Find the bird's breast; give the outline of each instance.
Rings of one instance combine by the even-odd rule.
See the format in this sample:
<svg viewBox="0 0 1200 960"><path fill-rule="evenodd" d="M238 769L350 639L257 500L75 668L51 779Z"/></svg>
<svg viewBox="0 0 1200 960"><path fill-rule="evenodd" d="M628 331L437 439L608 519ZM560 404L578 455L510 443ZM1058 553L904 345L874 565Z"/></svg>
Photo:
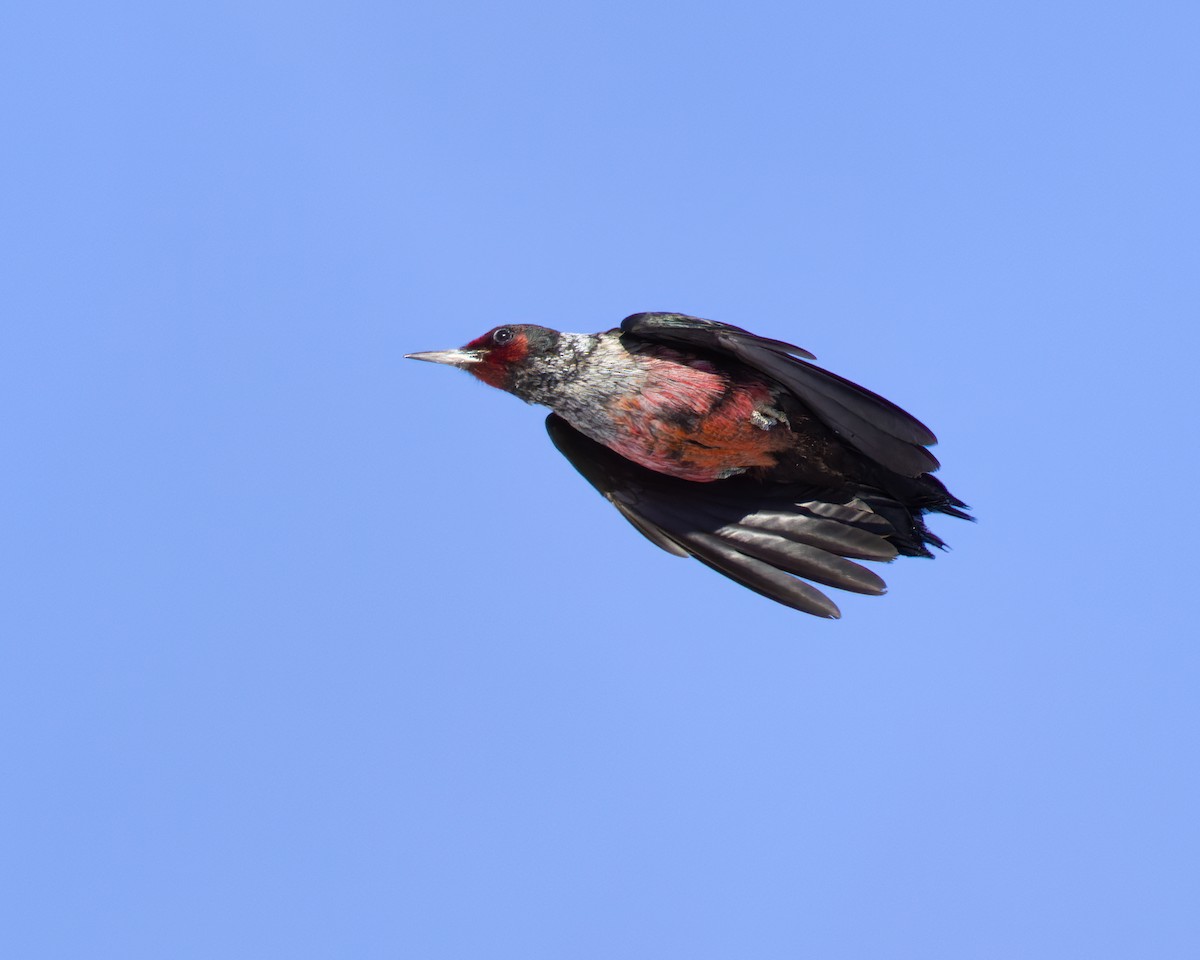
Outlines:
<svg viewBox="0 0 1200 960"><path fill-rule="evenodd" d="M756 467L770 467L776 463L778 453L790 444L788 426L759 409L761 405L749 391L737 389L729 393L708 412L696 415L680 410L649 409L636 401L621 406L614 413L615 437L608 445L618 453L650 469L686 480L705 482L726 478Z"/></svg>
<svg viewBox="0 0 1200 960"><path fill-rule="evenodd" d="M623 456L651 470L690 481L709 482L777 463L778 453L793 443L786 416L775 408L771 384L761 379L734 375L700 359L660 356L640 357L638 365L598 402L588 403L584 409L558 410L574 427Z"/></svg>

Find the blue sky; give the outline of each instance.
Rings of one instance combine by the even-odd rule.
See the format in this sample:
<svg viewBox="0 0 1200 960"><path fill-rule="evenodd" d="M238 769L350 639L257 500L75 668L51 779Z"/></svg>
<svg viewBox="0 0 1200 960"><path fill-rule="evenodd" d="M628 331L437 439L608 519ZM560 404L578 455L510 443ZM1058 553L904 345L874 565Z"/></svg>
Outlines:
<svg viewBox="0 0 1200 960"><path fill-rule="evenodd" d="M1197 12L1188 4L248 3L30 6L4 14L0 167L2 513L0 951L5 957L826 958L1194 957L1200 949L1194 514L1200 240ZM701 314L794 342L932 424L948 485L977 509L980 523L937 522L953 552L889 566L887 598L838 597L845 619L825 623L776 606L644 542L553 450L535 411L454 371L400 360L405 352L455 346L504 321L592 332L656 308Z"/></svg>

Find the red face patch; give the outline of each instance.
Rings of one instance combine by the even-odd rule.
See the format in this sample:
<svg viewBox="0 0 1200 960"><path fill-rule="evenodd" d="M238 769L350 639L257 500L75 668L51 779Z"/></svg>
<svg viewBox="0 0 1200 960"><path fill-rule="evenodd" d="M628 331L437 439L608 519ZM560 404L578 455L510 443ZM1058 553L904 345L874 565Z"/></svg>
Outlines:
<svg viewBox="0 0 1200 960"><path fill-rule="evenodd" d="M511 368L529 355L528 336L517 328L502 326L496 328L468 343L464 349L479 352L482 359L466 369L482 381L500 389L505 389L511 375Z"/></svg>

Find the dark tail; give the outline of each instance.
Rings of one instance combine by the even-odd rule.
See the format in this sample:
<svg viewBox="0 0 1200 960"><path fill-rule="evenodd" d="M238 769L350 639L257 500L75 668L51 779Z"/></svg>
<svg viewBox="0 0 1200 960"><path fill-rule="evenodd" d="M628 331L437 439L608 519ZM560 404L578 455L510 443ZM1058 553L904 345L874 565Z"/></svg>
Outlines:
<svg viewBox="0 0 1200 960"><path fill-rule="evenodd" d="M974 522L976 518L967 512L969 506L950 493L941 481L927 473L913 479L890 473L882 484L883 490L863 486L856 491L858 497L889 522L897 533L888 538L902 555L932 557L929 547L947 549L945 541L926 526L925 515L929 513L939 513Z"/></svg>

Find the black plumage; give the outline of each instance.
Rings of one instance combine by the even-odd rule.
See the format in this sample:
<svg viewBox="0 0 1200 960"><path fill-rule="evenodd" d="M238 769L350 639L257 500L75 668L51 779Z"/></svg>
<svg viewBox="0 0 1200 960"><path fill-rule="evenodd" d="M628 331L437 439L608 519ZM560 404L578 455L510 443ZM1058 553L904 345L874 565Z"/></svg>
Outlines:
<svg viewBox="0 0 1200 960"><path fill-rule="evenodd" d="M930 429L901 408L875 393L808 362L814 355L798 347L724 324L678 314L639 313L621 323L622 339L659 344L750 367L781 385L839 439L865 458L871 484L850 478L836 487L808 486L758 473L698 484L646 469L581 434L555 413L546 418L547 430L556 447L636 529L661 548L680 556L690 556L757 593L804 612L831 619L841 616L836 604L805 580L861 594L884 594L887 586L879 576L852 560L890 561L899 555L932 557L928 546L945 546L925 525L922 514L932 511L972 520L964 505L930 474L940 463L925 447L938 441Z"/></svg>

